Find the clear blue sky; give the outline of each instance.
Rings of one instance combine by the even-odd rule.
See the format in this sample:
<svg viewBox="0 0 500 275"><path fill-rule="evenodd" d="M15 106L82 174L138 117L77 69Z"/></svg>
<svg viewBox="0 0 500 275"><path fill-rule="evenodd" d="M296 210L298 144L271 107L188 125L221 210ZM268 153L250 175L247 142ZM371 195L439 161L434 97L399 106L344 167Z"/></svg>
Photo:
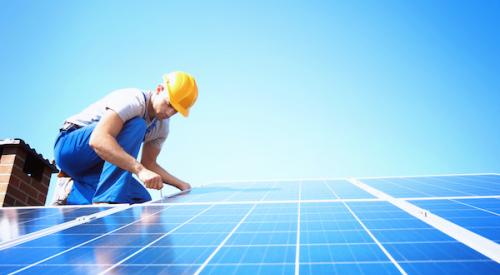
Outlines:
<svg viewBox="0 0 500 275"><path fill-rule="evenodd" d="M0 51L1 117L0 138L21 137L51 160L53 142L63 120L115 89L127 87L154 88L164 72L184 69L197 77L200 93L199 99L189 118L173 117L171 124L171 132L159 160L170 172L196 185L218 180L243 180L484 172L500 172L500 1L149 1L12 1L0 0Z"/></svg>

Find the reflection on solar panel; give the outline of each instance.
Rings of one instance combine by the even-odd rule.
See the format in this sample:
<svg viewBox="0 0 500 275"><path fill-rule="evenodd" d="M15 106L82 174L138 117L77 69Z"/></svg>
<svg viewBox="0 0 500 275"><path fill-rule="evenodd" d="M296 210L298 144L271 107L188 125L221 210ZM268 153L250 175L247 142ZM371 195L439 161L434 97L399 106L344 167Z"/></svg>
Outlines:
<svg viewBox="0 0 500 275"><path fill-rule="evenodd" d="M350 273L399 274L460 273L500 274L500 220L498 216L500 208L500 175L472 175L468 176L454 176L370 179L248 182L218 183L196 188L189 192L148 204L116 207L94 214L87 212L91 208L76 208L68 213L82 213L88 217L76 223L48 232L43 231L35 237L13 236L0 252L0 273L18 273L53 274L57 272L73 273L146 274L152 273L193 274L235 274L248 273L271 274L315 274ZM52 225L55 221L36 218L29 220L34 229ZM45 209L41 209L34 216L39 217ZM9 210L3 209L3 218ZM23 227L24 219L18 226Z"/></svg>
<svg viewBox="0 0 500 275"><path fill-rule="evenodd" d="M73 220L79 217L90 215L108 209L105 207L73 207L31 207L3 208L0 212L0 242L10 241L24 235L32 233L56 225Z"/></svg>

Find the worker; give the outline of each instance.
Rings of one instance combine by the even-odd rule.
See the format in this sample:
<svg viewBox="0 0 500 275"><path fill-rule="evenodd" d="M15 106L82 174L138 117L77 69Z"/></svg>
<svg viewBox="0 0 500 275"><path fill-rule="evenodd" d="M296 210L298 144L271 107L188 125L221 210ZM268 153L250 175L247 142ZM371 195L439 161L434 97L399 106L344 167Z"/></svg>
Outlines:
<svg viewBox="0 0 500 275"><path fill-rule="evenodd" d="M199 94L195 80L190 74L177 71L164 75L162 83L153 91L149 91L132 88L122 89L114 91L77 114L66 119L54 145L55 162L72 181L72 185L66 198L57 198L67 204L140 203L152 200L147 188L161 190L164 183L171 185L183 191L191 188L189 184L173 176L157 163L157 158L169 132L169 119L177 113L187 117ZM137 159L140 148L143 143L140 163ZM137 177L145 186L140 183L133 175Z"/></svg>

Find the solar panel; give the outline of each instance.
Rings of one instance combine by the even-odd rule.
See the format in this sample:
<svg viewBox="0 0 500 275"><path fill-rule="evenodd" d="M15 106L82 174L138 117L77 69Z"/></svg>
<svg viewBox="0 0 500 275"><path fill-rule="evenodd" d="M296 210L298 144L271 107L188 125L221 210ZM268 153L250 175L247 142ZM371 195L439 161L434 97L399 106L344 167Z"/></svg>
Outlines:
<svg viewBox="0 0 500 275"><path fill-rule="evenodd" d="M331 180L325 179L293 181L235 182L214 183L149 204L121 206L96 213L78 224L11 245L0 250L0 273L51 273L56 272L118 274L124 273L223 274L255 273L260 274L324 274L341 273L412 274L447 273L499 273L499 241L500 177L496 175L476 175L470 176L417 177L403 178Z"/></svg>
<svg viewBox="0 0 500 275"><path fill-rule="evenodd" d="M65 207L28 207L0 208L0 244L23 236L24 235L36 232L50 227L56 225L73 220L76 218L93 214L109 209L109 207L80 207L69 206Z"/></svg>

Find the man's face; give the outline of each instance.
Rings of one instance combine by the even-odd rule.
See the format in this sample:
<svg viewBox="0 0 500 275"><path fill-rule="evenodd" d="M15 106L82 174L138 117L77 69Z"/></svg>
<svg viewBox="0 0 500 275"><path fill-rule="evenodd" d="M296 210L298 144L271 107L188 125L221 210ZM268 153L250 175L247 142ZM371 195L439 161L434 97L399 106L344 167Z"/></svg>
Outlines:
<svg viewBox="0 0 500 275"><path fill-rule="evenodd" d="M177 112L169 102L168 93L163 87L164 86L159 85L158 90L157 88L156 94L153 98L152 102L154 111L155 113L155 117L159 119L166 119L171 117L177 113Z"/></svg>

